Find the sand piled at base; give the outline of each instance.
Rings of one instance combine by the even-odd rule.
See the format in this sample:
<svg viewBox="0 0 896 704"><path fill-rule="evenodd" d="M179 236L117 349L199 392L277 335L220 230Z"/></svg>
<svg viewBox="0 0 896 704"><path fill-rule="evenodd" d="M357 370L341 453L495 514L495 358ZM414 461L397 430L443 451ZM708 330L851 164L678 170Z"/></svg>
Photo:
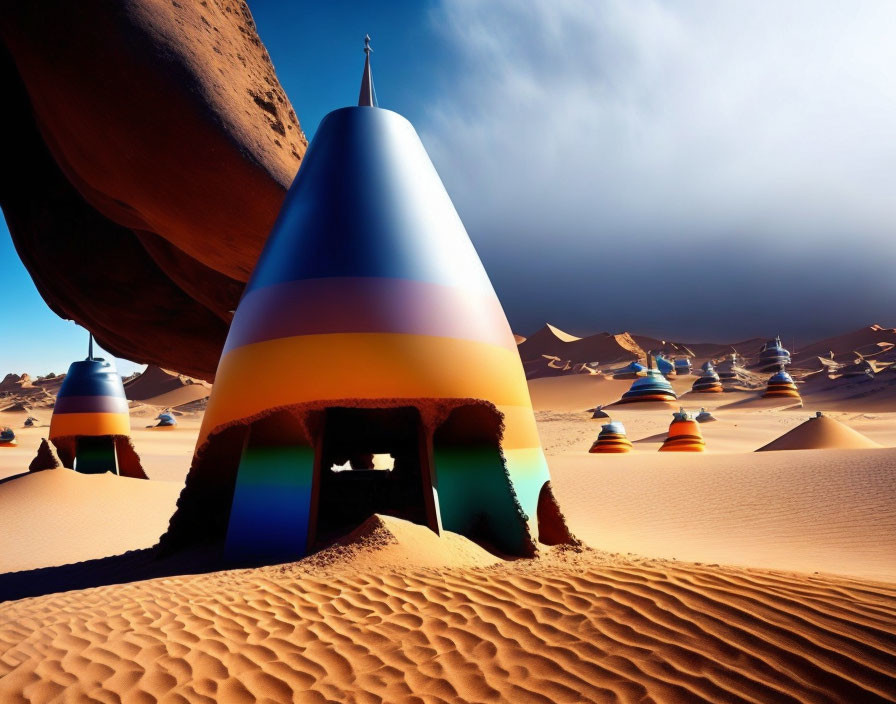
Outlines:
<svg viewBox="0 0 896 704"><path fill-rule="evenodd" d="M766 451L823 449L856 449L880 447L878 444L839 421L827 416L818 416L809 419L786 433L772 442L758 449L757 452Z"/></svg>
<svg viewBox="0 0 896 704"><path fill-rule="evenodd" d="M0 573L71 563L118 554L129 550L153 546L165 529L182 487L180 483L139 480L107 474L87 475L60 468L10 478L0 483Z"/></svg>
<svg viewBox="0 0 896 704"><path fill-rule="evenodd" d="M351 565L356 568L376 566L435 567L463 567L486 566L501 562L500 558L494 556L472 541L458 534L446 531L439 536L427 527L387 515L374 515L351 533L324 550L306 559L303 564L320 568L337 565Z"/></svg>
<svg viewBox="0 0 896 704"><path fill-rule="evenodd" d="M347 567L309 572L300 564L163 579L59 594L0 605L0 700L12 704L53 701L178 702L389 702L393 704L464 702L767 702L885 702L896 698L896 587L853 580L747 570L672 565L656 561L626 561L596 553L572 554L554 550L546 557L485 568L424 569Z"/></svg>

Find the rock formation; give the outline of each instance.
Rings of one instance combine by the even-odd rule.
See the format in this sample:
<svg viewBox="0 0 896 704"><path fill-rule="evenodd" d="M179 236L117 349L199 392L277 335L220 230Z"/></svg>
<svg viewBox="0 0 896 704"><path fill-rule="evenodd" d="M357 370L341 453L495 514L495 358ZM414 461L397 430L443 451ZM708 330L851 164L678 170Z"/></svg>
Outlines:
<svg viewBox="0 0 896 704"><path fill-rule="evenodd" d="M8 141L0 199L16 248L48 305L61 317L70 318L91 330L105 349L138 362L153 363L208 380L212 379L231 315L305 150L306 140L257 33L248 7L240 0L210 0L186 3L138 0L112 5L95 0L73 3L55 2L7 4L0 19L0 70L4 79Z"/></svg>

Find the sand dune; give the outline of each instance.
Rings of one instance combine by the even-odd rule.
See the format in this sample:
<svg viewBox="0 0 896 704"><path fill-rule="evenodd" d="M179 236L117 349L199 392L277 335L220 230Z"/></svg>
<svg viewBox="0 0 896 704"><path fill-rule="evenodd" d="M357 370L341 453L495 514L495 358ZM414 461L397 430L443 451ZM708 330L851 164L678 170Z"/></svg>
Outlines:
<svg viewBox="0 0 896 704"><path fill-rule="evenodd" d="M824 339L799 348L794 361L798 362L804 357L818 356L827 357L832 353L836 356L841 355L850 355L855 351L872 354L876 351L885 351L896 344L896 329L886 328L875 324L847 333Z"/></svg>
<svg viewBox="0 0 896 704"><path fill-rule="evenodd" d="M599 333L582 338L571 335L551 325L547 324L518 345L519 356L525 361L539 358L543 355L552 355L564 360L569 360L572 364L598 362L602 364L610 364L630 361L644 356L645 352L628 333L614 335L607 333Z"/></svg>
<svg viewBox="0 0 896 704"><path fill-rule="evenodd" d="M54 469L7 479L0 483L0 573L64 564L113 555L129 550L154 545L165 529L183 485L173 482L143 481L110 475L83 475L67 469Z"/></svg>
<svg viewBox="0 0 896 704"><path fill-rule="evenodd" d="M552 486L574 533L589 546L614 551L682 560L815 572L838 573L896 582L896 449L854 450L819 450L788 453L783 465L779 453L703 453L672 456L656 452L656 444L642 452L625 455L588 455L586 445L579 455L551 456ZM716 424L700 426L710 447Z"/></svg>
<svg viewBox="0 0 896 704"><path fill-rule="evenodd" d="M846 425L828 416L811 417L803 423L789 431L774 441L758 449L757 451L803 450L818 449L850 449L879 447L878 444Z"/></svg>
<svg viewBox="0 0 896 704"><path fill-rule="evenodd" d="M129 400L141 402L148 405L162 407L174 407L189 403L209 396L211 391L211 385L204 381L199 380L154 366L149 364L142 374L128 381L125 385L125 394Z"/></svg>
<svg viewBox="0 0 896 704"><path fill-rule="evenodd" d="M572 554L549 550L544 558L485 568L358 568L351 564L309 570L302 564L154 580L24 600L0 606L0 700L42 702L64 694L68 701L117 701L127 704L155 701L260 702L544 702L771 702L788 701L885 702L896 696L896 587L860 581L621 559L597 553Z"/></svg>

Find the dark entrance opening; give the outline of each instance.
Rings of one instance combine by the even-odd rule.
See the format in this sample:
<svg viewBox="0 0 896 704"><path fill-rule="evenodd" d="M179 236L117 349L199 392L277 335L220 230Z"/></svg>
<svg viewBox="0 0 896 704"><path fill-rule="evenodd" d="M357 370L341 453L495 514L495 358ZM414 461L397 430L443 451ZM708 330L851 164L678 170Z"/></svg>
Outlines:
<svg viewBox="0 0 896 704"><path fill-rule="evenodd" d="M78 436L76 442L76 450L73 469L79 473L90 474L97 474L107 472L119 474L118 460L116 450L115 439L111 436Z"/></svg>
<svg viewBox="0 0 896 704"><path fill-rule="evenodd" d="M433 496L431 461L420 413L415 407L369 409L336 407L325 409L320 449L315 468L311 519L312 543L318 546L327 544L351 531L375 513L390 515L439 529ZM376 469L373 455L392 455L392 469ZM385 465L377 460L376 467Z"/></svg>

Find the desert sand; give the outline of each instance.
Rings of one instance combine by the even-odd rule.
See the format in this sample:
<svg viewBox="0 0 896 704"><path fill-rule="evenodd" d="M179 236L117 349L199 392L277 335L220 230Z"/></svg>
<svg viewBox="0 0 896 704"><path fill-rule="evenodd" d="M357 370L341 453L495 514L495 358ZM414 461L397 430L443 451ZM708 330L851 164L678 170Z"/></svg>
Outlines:
<svg viewBox="0 0 896 704"><path fill-rule="evenodd" d="M583 373L530 380L540 435L551 466L553 490L583 548L542 548L537 559L508 561L455 534L435 535L421 527L390 517L376 517L331 548L296 563L255 569L167 577L38 596L0 604L0 702L74 701L171 702L393 701L397 702L539 701L656 702L872 702L896 700L896 405L879 378L861 388L832 379L802 383L803 407L755 405L756 391L688 394L693 377L672 380L686 409L710 408L719 422L700 425L708 447L701 455L657 453L675 408L626 406L606 409L626 426L634 451L627 455L588 455L600 427L588 409L617 400L632 383ZM148 431L160 394L132 403L132 432L151 481L82 476L61 468L0 482L3 569L28 569L99 557L150 546L164 529L185 475L201 418L201 402L183 404L175 431ZM21 429L26 413L8 410L1 421L16 427L21 446L0 452L0 477L21 474L47 428ZM755 452L774 444L815 448ZM107 511L113 503L141 511ZM31 412L46 423L46 409Z"/></svg>

